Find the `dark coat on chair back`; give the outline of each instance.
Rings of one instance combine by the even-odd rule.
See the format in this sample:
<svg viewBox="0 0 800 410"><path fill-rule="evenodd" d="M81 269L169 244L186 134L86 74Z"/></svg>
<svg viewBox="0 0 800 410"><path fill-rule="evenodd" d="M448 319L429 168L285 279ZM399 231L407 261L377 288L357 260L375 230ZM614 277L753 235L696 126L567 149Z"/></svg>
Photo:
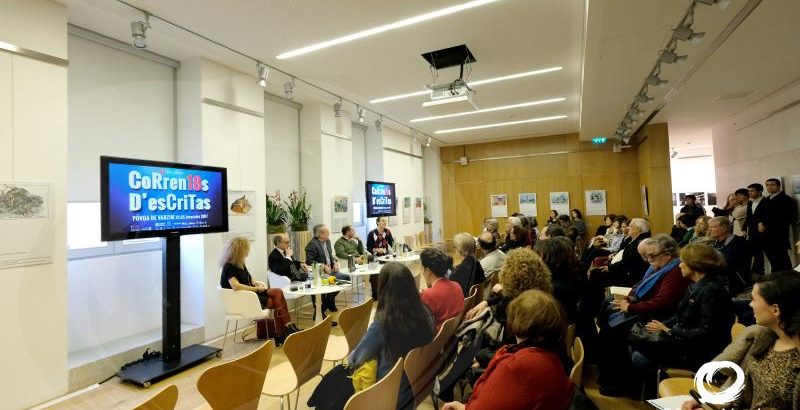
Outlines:
<svg viewBox="0 0 800 410"><path fill-rule="evenodd" d="M638 252L638 246L642 240L649 238L651 235L649 231L641 234L634 239L629 241L624 247L624 251L621 262L609 265L608 285L629 287L641 280L649 265L641 256Z"/></svg>
<svg viewBox="0 0 800 410"><path fill-rule="evenodd" d="M483 283L486 279L483 269L479 262L472 256L466 256L462 262L457 266L454 269L449 279L458 283L461 287L465 297L467 297L470 288L474 285Z"/></svg>

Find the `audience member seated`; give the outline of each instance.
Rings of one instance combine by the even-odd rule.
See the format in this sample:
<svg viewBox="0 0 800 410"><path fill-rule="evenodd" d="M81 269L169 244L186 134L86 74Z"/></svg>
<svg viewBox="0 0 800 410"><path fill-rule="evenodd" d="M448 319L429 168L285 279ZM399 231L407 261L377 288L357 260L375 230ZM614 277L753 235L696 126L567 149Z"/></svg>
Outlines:
<svg viewBox="0 0 800 410"><path fill-rule="evenodd" d="M735 402L717 406L721 408L754 409L800 409L800 298L800 276L794 271L774 273L758 279L752 290L752 306L757 324L749 327L713 361L730 361L737 364L742 368L746 382L742 393ZM729 378L724 387L730 385L736 377L729 369L722 369L718 372ZM700 409L700 404L692 401L684 403L682 409Z"/></svg>
<svg viewBox="0 0 800 410"><path fill-rule="evenodd" d="M683 239L687 233L688 229L687 227L689 222L691 222L690 226L694 226L694 221L696 218L690 215L680 213L675 216L675 222L672 228L670 235L676 242L680 243Z"/></svg>
<svg viewBox="0 0 800 410"><path fill-rule="evenodd" d="M662 320L674 315L677 310L677 306L685 293L690 281L682 276L679 263L677 242L667 234L660 234L641 243L638 249L650 264L643 278L633 286L627 297L617 299L612 295L604 302L598 322L600 330L595 348L599 377L600 393L607 396L618 396L629 392L631 388L638 387L630 377L632 365L627 342L631 327L636 323L646 323L653 319Z"/></svg>
<svg viewBox="0 0 800 410"><path fill-rule="evenodd" d="M574 241L575 247L579 256L583 252L587 245L587 225L580 210L576 209L571 209L571 215L572 219L571 224L572 227L575 231L575 237ZM567 236L569 237L569 233Z"/></svg>
<svg viewBox="0 0 800 410"><path fill-rule="evenodd" d="M557 211L555 210L551 210L549 214L549 218L547 222L547 225L559 225L558 217L559 215Z"/></svg>
<svg viewBox="0 0 800 410"><path fill-rule="evenodd" d="M306 246L305 250L306 254L306 265L312 265L315 263L320 263L322 269L321 274L323 280L325 280L332 275L337 279L342 280L350 280L350 276L339 272L339 266L333 253L330 241L330 230L326 225L320 224L313 227L312 231L313 237ZM322 303L321 310L324 318L326 315L326 311L336 312L338 310L335 304L335 297L339 292L321 295Z"/></svg>
<svg viewBox="0 0 800 410"><path fill-rule="evenodd" d="M277 274L286 277L293 281L305 281L308 277L306 264L302 262L293 259L293 251L290 238L287 234L276 234L273 239L274 248L270 253L268 260L269 270Z"/></svg>
<svg viewBox="0 0 800 410"><path fill-rule="evenodd" d="M622 240L621 258L617 252L614 256L618 261L599 268L592 268L589 272L587 295L584 301L588 312L594 312L593 316L597 316L603 300L606 286L631 286L640 280L648 268L648 263L640 255L637 249L642 241L650 237L649 224L645 219L633 218L628 225L626 238Z"/></svg>
<svg viewBox="0 0 800 410"><path fill-rule="evenodd" d="M476 245L473 236L467 233L459 233L454 238L453 243L455 250L463 259L459 265L454 268L449 278L461 286L463 293L462 297L467 297L469 290L473 285L483 283L486 279L483 269L480 264L475 258Z"/></svg>
<svg viewBox="0 0 800 410"><path fill-rule="evenodd" d="M565 237L558 237L538 242L534 249L550 270L553 296L561 303L566 315L569 324L576 323L578 306L584 285L579 278L579 263L571 244Z"/></svg>
<svg viewBox="0 0 800 410"><path fill-rule="evenodd" d="M274 315L277 333L276 344L282 344L286 337L290 334L300 330L291 320L286 301L281 289L275 288L268 288L263 282L254 282L245 264L245 260L249 254L250 248L249 239L239 236L230 239L225 246L220 263L222 270L220 284L221 288L256 292L262 308L274 309Z"/></svg>
<svg viewBox="0 0 800 410"><path fill-rule="evenodd" d="M384 256L390 253L395 242L391 232L387 227L388 223L388 217L382 216L376 219L377 227L368 233L367 242L367 251L372 255L376 257L380 256ZM378 279L377 275L369 275L369 281L373 300L377 300Z"/></svg>
<svg viewBox="0 0 800 410"><path fill-rule="evenodd" d="M423 290L420 295L423 302L430 310L435 320L435 325L437 332L444 321L458 315L463 310L464 300L462 290L459 284L450 280L445 276L452 267L452 258L438 249L426 248L420 254L420 260L422 268L422 274L429 289ZM480 235L491 237L490 232L485 232Z"/></svg>
<svg viewBox="0 0 800 410"><path fill-rule="evenodd" d="M533 230L531 226L531 220L523 214L519 213L515 213L511 216L519 218L523 231L527 238L525 241L528 244L525 246L532 246L535 242L536 238L533 234Z"/></svg>
<svg viewBox="0 0 800 410"><path fill-rule="evenodd" d="M399 357L404 357L411 349L431 343L435 335L433 318L421 299L412 274L405 265L392 261L383 266L379 275L379 292L375 317L361 340L349 356L349 365L356 369L371 359L377 358L377 380L383 378L391 369ZM404 374L396 409L413 409L413 393Z"/></svg>
<svg viewBox="0 0 800 410"><path fill-rule="evenodd" d="M694 234L695 226L692 222L692 218L689 216L684 214L677 218L676 225L685 232L681 238L677 238L673 237L678 242L679 246L684 246L689 243Z"/></svg>
<svg viewBox="0 0 800 410"><path fill-rule="evenodd" d="M560 227L564 230L565 234L563 235L569 238L574 244L577 240L578 233L576 229L572 225L572 221L569 215L559 215L558 219Z"/></svg>
<svg viewBox="0 0 800 410"><path fill-rule="evenodd" d="M506 258L506 254L502 250L498 249L496 241L490 232L483 232L478 238L478 244L483 254L480 263L486 277L490 278L500 270Z"/></svg>
<svg viewBox="0 0 800 410"><path fill-rule="evenodd" d="M699 243L708 245L712 246L715 240L708 235L708 223L711 218L708 216L704 215L699 217L698 217L695 223L695 228L693 231L693 235L689 242L690 243Z"/></svg>
<svg viewBox="0 0 800 410"><path fill-rule="evenodd" d="M742 237L733 235L731 223L728 217L722 216L709 219L709 236L715 240L713 247L723 255L725 260L725 273L727 280L728 291L732 296L736 296L750 286L751 282L751 275L749 269L749 264L746 240Z"/></svg>
<svg viewBox="0 0 800 410"><path fill-rule="evenodd" d="M525 218L527 218L529 222L529 227L532 246L536 242L539 237L538 221L537 220L535 216L529 216Z"/></svg>
<svg viewBox="0 0 800 410"><path fill-rule="evenodd" d="M609 228L613 225L614 221L616 218L616 214L609 214L605 216L603 224L598 226L595 233L595 237L604 236Z"/></svg>
<svg viewBox="0 0 800 410"><path fill-rule="evenodd" d="M587 272L595 258L602 257L618 252L623 243L628 228L627 221L627 217L623 215L617 215L607 228L603 236L596 236L592 238L588 247L582 255L580 260L582 272Z"/></svg>
<svg viewBox="0 0 800 410"><path fill-rule="evenodd" d="M490 233L493 237L495 241L499 241L500 237L499 232L499 225L497 219L493 218L489 218L484 221L484 228L482 232L486 232Z"/></svg>
<svg viewBox="0 0 800 410"><path fill-rule="evenodd" d="M549 239L557 237L566 237L566 232L562 226L558 225L549 225L544 232L544 239Z"/></svg>
<svg viewBox="0 0 800 410"><path fill-rule="evenodd" d="M680 251L680 268L683 276L693 282L678 305L676 314L662 322L654 319L645 325L644 330L653 333L661 333L661 338L655 343L631 343L632 352L631 357L634 364L641 369L655 369L659 367L674 367L695 370L721 352L730 341L730 329L734 322L732 303L721 277L724 272L724 260L720 254L711 247L701 244L689 244Z"/></svg>
<svg viewBox="0 0 800 410"><path fill-rule="evenodd" d="M707 214L705 210L701 204L697 203L696 196L694 195L686 195L684 198L684 205L679 212L683 214L688 214L693 219L691 225L695 225L695 222L698 217Z"/></svg>
<svg viewBox="0 0 800 410"><path fill-rule="evenodd" d="M508 253L511 250L523 247L527 247L525 239L527 237L527 233L521 226L513 225L509 225L509 232L506 236L504 243L503 243L500 248L504 253Z"/></svg>
<svg viewBox="0 0 800 410"><path fill-rule="evenodd" d="M515 336L516 344L504 347L498 351L482 375L474 385L472 395L467 403L451 402L444 405L442 410L486 409L567 409L571 401L574 387L565 373L559 353L565 350L565 323L564 314L559 304L550 294L539 290L531 290L523 293L509 305L507 330Z"/></svg>

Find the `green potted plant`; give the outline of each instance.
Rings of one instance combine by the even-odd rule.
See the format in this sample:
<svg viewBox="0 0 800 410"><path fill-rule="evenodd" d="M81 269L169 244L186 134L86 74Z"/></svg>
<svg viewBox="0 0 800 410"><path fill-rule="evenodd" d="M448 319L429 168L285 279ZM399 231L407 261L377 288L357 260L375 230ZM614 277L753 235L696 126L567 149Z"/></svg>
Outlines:
<svg viewBox="0 0 800 410"><path fill-rule="evenodd" d="M280 192L277 190L273 196L267 195L266 202L267 233L271 234L286 233L286 225L288 221L288 215L286 207L281 201Z"/></svg>
<svg viewBox="0 0 800 410"><path fill-rule="evenodd" d="M288 213L290 220L292 231L308 231L308 223L311 217L311 204L308 202L305 188L301 188L301 191L293 191L289 194L288 201L285 201L287 213Z"/></svg>

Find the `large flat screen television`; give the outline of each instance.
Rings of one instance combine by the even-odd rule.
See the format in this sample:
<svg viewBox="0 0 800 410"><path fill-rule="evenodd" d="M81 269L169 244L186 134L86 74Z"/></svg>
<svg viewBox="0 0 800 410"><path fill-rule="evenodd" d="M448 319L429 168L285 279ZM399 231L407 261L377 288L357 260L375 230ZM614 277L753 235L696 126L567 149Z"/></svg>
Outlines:
<svg viewBox="0 0 800 410"><path fill-rule="evenodd" d="M196 234L228 231L227 192L226 168L101 156L101 239L107 241L166 236L170 234Z"/></svg>
<svg viewBox="0 0 800 410"><path fill-rule="evenodd" d="M396 192L394 183L366 181L367 217L392 216L396 216Z"/></svg>

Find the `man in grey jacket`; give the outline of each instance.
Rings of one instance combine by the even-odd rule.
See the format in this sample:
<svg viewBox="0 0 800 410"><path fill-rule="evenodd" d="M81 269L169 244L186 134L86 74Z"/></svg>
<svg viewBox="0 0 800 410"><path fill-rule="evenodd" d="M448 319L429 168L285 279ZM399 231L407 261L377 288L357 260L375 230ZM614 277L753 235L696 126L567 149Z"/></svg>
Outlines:
<svg viewBox="0 0 800 410"><path fill-rule="evenodd" d="M335 255L332 250L330 239L330 231L328 227L322 223L313 227L312 233L314 237L306 246L305 250L306 254L306 264L311 267L315 263L321 264L322 268L322 279L326 279L330 276L333 276L340 280L350 280L350 276L339 272L339 267ZM325 317L325 311L328 310L332 312L338 311L335 304L335 297L339 292L322 295L322 316Z"/></svg>
<svg viewBox="0 0 800 410"><path fill-rule="evenodd" d="M485 231L478 236L478 243L484 255L480 260L480 263L484 271L486 278L490 278L500 270L506 258L506 254L497 248L497 243L491 232Z"/></svg>

